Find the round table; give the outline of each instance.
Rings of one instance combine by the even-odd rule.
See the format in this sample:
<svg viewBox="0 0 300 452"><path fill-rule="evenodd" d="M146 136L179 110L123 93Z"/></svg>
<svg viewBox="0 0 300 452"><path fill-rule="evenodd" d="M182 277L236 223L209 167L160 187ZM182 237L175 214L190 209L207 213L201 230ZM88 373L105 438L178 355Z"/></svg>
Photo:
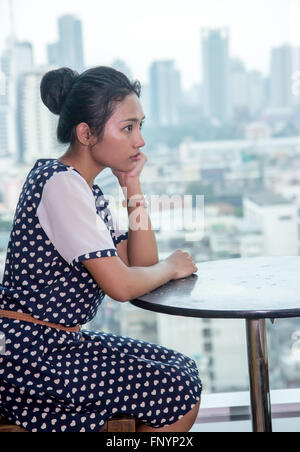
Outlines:
<svg viewBox="0 0 300 452"><path fill-rule="evenodd" d="M265 319L273 319L293 317L300 317L300 257L259 257L228 260L212 261L197 264L198 272L187 278L172 281L130 302L135 306L148 310L172 315L216 319L246 319L246 324L251 400L251 407L253 427L254 432L272 432L272 425L266 331Z"/></svg>

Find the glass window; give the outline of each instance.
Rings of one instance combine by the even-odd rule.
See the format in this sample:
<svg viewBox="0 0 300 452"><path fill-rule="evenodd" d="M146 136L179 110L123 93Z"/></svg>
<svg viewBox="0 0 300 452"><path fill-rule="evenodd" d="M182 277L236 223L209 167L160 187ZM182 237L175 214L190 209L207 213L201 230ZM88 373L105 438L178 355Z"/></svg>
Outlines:
<svg viewBox="0 0 300 452"><path fill-rule="evenodd" d="M56 0L45 2L15 0L0 2L0 27L3 32L0 42L0 277L3 275L8 242L17 204L26 176L38 158L59 158L68 147L57 142L56 133L58 117L50 113L42 104L39 93L41 77L50 69L67 66L80 72L97 65L110 65L142 84L142 102L146 117L143 133L148 161L141 175L143 193L151 200L150 209L161 260L180 248L187 249L196 262L278 255L299 255L300 169L300 49L300 1L272 0L228 0L224 2L191 0L185 4L176 0L141 2L134 0L107 2ZM106 297L97 315L87 327L158 343L181 351L195 359L208 392L240 391L249 388L244 321L180 318L161 315L116 302ZM300 385L300 356L298 352L299 320L283 320L268 324L271 382L273 388L285 388ZM181 205L169 204L173 220L170 225L162 222L159 209L154 210L154 196L177 197L182 200L185 194L190 196L183 223ZM106 195L117 197L120 189L117 178L106 168L94 179ZM204 197L205 229L200 231L194 218L197 197Z"/></svg>

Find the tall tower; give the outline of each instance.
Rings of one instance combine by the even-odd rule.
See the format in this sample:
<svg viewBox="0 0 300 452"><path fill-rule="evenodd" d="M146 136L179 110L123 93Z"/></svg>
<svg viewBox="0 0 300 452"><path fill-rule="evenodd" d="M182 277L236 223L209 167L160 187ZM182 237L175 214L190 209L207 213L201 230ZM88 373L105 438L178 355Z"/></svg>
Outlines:
<svg viewBox="0 0 300 452"><path fill-rule="evenodd" d="M284 45L280 47L272 49L270 75L270 105L272 109L284 109L289 110L299 102L299 97L293 96L292 87L292 76L294 71L300 69L294 66L295 62L299 60L300 52L299 48L296 48L289 45Z"/></svg>
<svg viewBox="0 0 300 452"><path fill-rule="evenodd" d="M4 50L1 55L0 62L0 67L2 82L1 84L4 89L0 96L0 156L10 156L14 158L15 162L22 161L22 152L23 144L21 132L20 100L20 91L22 83L22 77L25 72L33 67L33 55L31 43L25 42L20 42L17 40L14 22L14 2L10 0L8 4L9 33Z"/></svg>
<svg viewBox="0 0 300 452"><path fill-rule="evenodd" d="M81 21L74 16L70 15L67 15L60 17L59 21L60 53L61 59L61 63L77 70L81 72L84 68L83 46L82 31L82 26Z"/></svg>
<svg viewBox="0 0 300 452"><path fill-rule="evenodd" d="M47 46L48 54L48 62L50 65L61 66L66 66L81 72L84 70L83 40L82 33L82 24L79 19L72 15L64 15L59 18L58 23L59 39L57 43L52 43Z"/></svg>
<svg viewBox="0 0 300 452"><path fill-rule="evenodd" d="M156 61L151 65L150 72L150 88L151 110L151 123L163 126L176 125L179 123L179 113L181 98L181 92L180 73L176 69L172 60L168 60L164 61Z"/></svg>
<svg viewBox="0 0 300 452"><path fill-rule="evenodd" d="M224 122L230 118L231 111L229 87L230 62L229 53L229 31L227 27L222 29L203 29L202 34L203 75L204 103L204 110L207 117Z"/></svg>
<svg viewBox="0 0 300 452"><path fill-rule="evenodd" d="M57 118L49 112L49 111L43 104L40 99L39 90L41 80L46 71L49 69L49 66L44 67L38 67L24 73L20 92L20 111L21 121L20 126L23 146L22 161L29 164L39 158L47 157L57 151L59 146L56 139Z"/></svg>
<svg viewBox="0 0 300 452"><path fill-rule="evenodd" d="M23 147L24 145L22 133L21 102L22 102L21 95L24 73L33 68L33 51L31 43L25 42L12 41L3 54L1 61L2 69L5 74L7 81L7 119L8 135L11 135L11 139L9 136L10 148L4 153L12 154L17 162L23 162L24 152Z"/></svg>

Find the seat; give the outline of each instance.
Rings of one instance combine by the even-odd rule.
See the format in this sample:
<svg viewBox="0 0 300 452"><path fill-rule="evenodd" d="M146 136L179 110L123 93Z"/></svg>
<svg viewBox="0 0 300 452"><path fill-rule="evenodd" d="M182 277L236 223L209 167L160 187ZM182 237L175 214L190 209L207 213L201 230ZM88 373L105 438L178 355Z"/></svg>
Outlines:
<svg viewBox="0 0 300 452"><path fill-rule="evenodd" d="M136 432L136 420L133 416L123 415L118 415L106 422L104 426L99 432ZM12 423L8 420L1 416L0 417L0 432L15 432L13 433L22 432L28 432L20 427Z"/></svg>

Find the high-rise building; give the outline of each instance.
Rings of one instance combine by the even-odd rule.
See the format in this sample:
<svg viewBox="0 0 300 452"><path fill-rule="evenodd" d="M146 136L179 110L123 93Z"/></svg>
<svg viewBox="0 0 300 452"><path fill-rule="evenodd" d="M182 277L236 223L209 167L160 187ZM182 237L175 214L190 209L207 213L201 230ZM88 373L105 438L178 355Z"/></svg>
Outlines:
<svg viewBox="0 0 300 452"><path fill-rule="evenodd" d="M40 96L40 83L43 76L52 67L35 68L23 74L22 79L22 88L20 94L20 105L21 127L23 146L23 154L22 159L25 163L32 164L36 159L51 156L57 151L59 147L56 138L57 118L52 114L48 110L41 101Z"/></svg>
<svg viewBox="0 0 300 452"><path fill-rule="evenodd" d="M1 117L0 140L1 149L0 150L0 156L11 155L15 161L21 161L23 152L23 143L21 126L20 107L20 94L22 87L22 74L33 67L33 52L31 43L25 42L19 42L14 38L7 39L6 47L1 57L0 67L5 81L5 91L1 98L0 113Z"/></svg>
<svg viewBox="0 0 300 452"><path fill-rule="evenodd" d="M158 61L153 62L150 68L150 96L151 122L156 125L166 126L173 125L177 125L179 122L179 115L181 99L181 88L180 73L175 67L174 61L170 60Z"/></svg>
<svg viewBox="0 0 300 452"><path fill-rule="evenodd" d="M230 77L230 94L232 111L236 113L240 111L247 111L252 117L259 113L265 105L266 98L265 93L265 81L263 75L257 71L248 71L242 61L238 59L231 60Z"/></svg>
<svg viewBox="0 0 300 452"><path fill-rule="evenodd" d="M84 55L83 48L82 25L81 21L73 15L64 15L59 18L58 25L59 39L57 43L52 43L47 46L48 60L49 65L69 67L80 72L84 71Z"/></svg>
<svg viewBox="0 0 300 452"><path fill-rule="evenodd" d="M294 48L289 45L284 45L280 47L272 49L271 57L270 80L270 106L272 110L291 110L299 101L299 97L293 95L292 86L293 81L292 77L294 72L300 69L299 66L297 69L297 62L299 62L300 52L300 48Z"/></svg>
<svg viewBox="0 0 300 452"><path fill-rule="evenodd" d="M208 117L225 123L230 117L231 111L229 85L230 68L229 47L229 31L226 27L222 29L202 29L202 46L203 82L204 104L204 114Z"/></svg>
<svg viewBox="0 0 300 452"><path fill-rule="evenodd" d="M249 111L252 116L258 113L265 107L266 103L266 95L265 84L266 82L264 76L258 71L254 70L247 73L248 79L248 105Z"/></svg>
<svg viewBox="0 0 300 452"><path fill-rule="evenodd" d="M247 72L244 64L240 59L231 60L230 69L230 85L231 101L233 112L237 112L241 110L248 110L248 85Z"/></svg>
<svg viewBox="0 0 300 452"><path fill-rule="evenodd" d="M59 43L53 43L47 45L48 63L51 66L59 66L60 64L60 58L59 47Z"/></svg>

